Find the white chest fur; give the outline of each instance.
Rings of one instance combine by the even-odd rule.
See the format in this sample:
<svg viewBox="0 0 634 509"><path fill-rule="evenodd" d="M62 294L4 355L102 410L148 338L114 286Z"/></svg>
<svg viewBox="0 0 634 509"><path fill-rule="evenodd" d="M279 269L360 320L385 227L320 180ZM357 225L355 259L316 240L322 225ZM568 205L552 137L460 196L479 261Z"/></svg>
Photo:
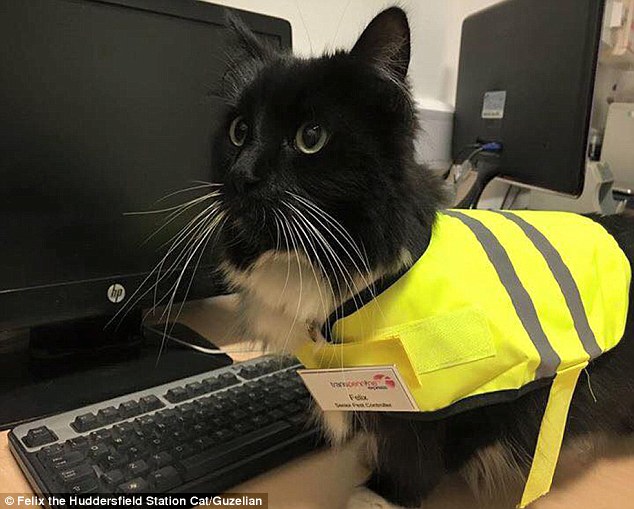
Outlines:
<svg viewBox="0 0 634 509"><path fill-rule="evenodd" d="M295 253L282 253L266 252L247 271L239 271L225 263L223 269L228 280L239 294L240 314L247 333L255 340L263 342L269 350L280 353L292 353L304 342L310 338L309 333L310 328L323 323L329 314L337 305L328 282L310 264L304 257Z"/></svg>

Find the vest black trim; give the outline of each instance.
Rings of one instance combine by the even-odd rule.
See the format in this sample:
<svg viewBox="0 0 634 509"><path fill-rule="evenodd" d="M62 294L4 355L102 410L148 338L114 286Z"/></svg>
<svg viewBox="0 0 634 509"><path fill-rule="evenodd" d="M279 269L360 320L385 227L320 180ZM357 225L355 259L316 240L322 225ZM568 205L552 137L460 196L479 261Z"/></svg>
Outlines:
<svg viewBox="0 0 634 509"><path fill-rule="evenodd" d="M382 412L382 415L410 420L433 421L443 419L454 416L461 413L491 405L510 403L520 398L533 391L552 385L555 376L534 380L517 389L504 390L467 397L439 410L430 412Z"/></svg>

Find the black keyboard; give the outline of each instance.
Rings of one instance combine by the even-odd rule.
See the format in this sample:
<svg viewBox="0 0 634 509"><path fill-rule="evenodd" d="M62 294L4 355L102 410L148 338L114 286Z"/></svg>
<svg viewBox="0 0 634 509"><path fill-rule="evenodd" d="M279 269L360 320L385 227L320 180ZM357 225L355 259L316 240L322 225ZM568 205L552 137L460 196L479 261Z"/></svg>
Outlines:
<svg viewBox="0 0 634 509"><path fill-rule="evenodd" d="M300 366L296 359L267 356L223 368L18 426L9 433L10 448L35 491L41 495L107 493L219 493L249 478L321 445L316 428L310 424L310 396L296 371Z"/></svg>

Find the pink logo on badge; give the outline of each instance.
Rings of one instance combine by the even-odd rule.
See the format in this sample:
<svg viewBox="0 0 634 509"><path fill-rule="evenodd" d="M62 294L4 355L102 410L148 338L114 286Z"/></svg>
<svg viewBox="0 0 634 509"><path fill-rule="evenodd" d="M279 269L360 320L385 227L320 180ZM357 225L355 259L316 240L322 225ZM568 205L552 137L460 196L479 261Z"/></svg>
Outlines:
<svg viewBox="0 0 634 509"><path fill-rule="evenodd" d="M377 374L373 376L373 380L377 381L381 381L389 388L395 388L396 385L394 381L390 376L382 374Z"/></svg>

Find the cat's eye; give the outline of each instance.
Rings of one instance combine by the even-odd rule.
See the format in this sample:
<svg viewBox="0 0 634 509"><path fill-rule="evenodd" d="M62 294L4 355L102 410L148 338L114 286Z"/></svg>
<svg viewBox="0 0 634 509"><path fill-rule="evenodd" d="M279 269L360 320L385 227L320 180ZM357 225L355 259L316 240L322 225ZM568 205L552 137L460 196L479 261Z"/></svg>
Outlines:
<svg viewBox="0 0 634 509"><path fill-rule="evenodd" d="M306 154L313 154L319 152L325 145L328 139L328 133L324 127L314 122L306 122L298 130L295 137L295 145L298 150Z"/></svg>
<svg viewBox="0 0 634 509"><path fill-rule="evenodd" d="M242 147L246 139L248 132L248 126L243 117L242 116L238 116L231 122L229 130L229 136L232 143L234 145L237 147Z"/></svg>

